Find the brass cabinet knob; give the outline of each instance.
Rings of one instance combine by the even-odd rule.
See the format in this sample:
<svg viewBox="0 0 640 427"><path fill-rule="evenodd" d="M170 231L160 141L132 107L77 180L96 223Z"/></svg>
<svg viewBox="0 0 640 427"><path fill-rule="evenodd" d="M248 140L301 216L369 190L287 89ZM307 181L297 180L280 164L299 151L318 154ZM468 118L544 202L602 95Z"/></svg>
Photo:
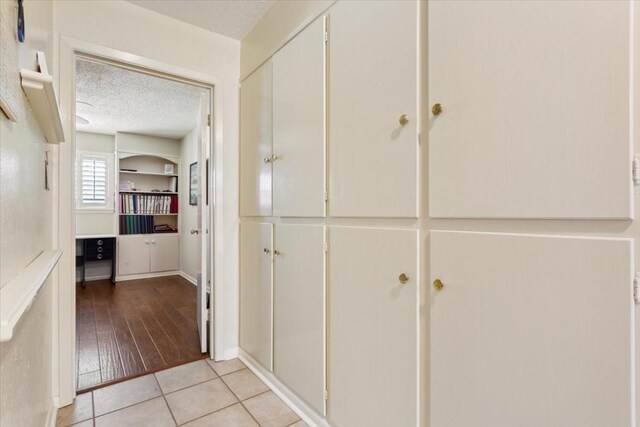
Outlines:
<svg viewBox="0 0 640 427"><path fill-rule="evenodd" d="M440 115L442 111L442 107L440 103L437 103L433 105L431 110L433 115L436 116Z"/></svg>
<svg viewBox="0 0 640 427"><path fill-rule="evenodd" d="M404 126L409 123L408 115L404 114L400 116L399 121L400 125Z"/></svg>
<svg viewBox="0 0 640 427"><path fill-rule="evenodd" d="M442 290L444 286L440 279L435 279L433 283L433 288L438 291Z"/></svg>
<svg viewBox="0 0 640 427"><path fill-rule="evenodd" d="M271 252L268 248L264 248L263 250L264 254L269 254Z"/></svg>
<svg viewBox="0 0 640 427"><path fill-rule="evenodd" d="M271 158L269 157L265 157L263 160L265 164L267 164L271 162Z"/></svg>
<svg viewBox="0 0 640 427"><path fill-rule="evenodd" d="M405 273L401 273L398 278L400 282L400 283L405 284L409 279L409 278Z"/></svg>

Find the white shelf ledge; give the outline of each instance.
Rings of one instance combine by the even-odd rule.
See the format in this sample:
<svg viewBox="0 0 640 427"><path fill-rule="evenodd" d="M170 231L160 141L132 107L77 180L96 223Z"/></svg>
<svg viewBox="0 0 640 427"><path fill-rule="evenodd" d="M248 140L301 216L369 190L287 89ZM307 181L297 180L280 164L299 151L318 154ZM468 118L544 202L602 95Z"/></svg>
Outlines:
<svg viewBox="0 0 640 427"><path fill-rule="evenodd" d="M22 69L20 74L22 79L22 88L26 94L35 116L48 143L56 143L64 142L64 136L60 114L55 93L53 86L53 79L51 75L25 69Z"/></svg>
<svg viewBox="0 0 640 427"><path fill-rule="evenodd" d="M0 289L0 342L5 342L12 338L14 329L22 315L29 309L41 287L56 265L62 254L63 250L51 250L43 252L13 279Z"/></svg>
<svg viewBox="0 0 640 427"><path fill-rule="evenodd" d="M178 177L178 174L169 174L153 172L135 171L131 171L119 170L120 175L121 174L142 175L158 176L173 177Z"/></svg>
<svg viewBox="0 0 640 427"><path fill-rule="evenodd" d="M91 239L110 238L114 238L118 236L115 234L94 234L90 235L86 234L88 235L76 235L76 239Z"/></svg>

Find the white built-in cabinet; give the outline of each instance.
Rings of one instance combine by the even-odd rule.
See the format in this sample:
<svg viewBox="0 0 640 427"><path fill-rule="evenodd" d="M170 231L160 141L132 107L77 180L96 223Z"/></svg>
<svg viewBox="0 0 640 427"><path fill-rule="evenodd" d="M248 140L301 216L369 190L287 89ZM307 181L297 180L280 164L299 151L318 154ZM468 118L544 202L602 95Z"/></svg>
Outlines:
<svg viewBox="0 0 640 427"><path fill-rule="evenodd" d="M319 225L295 225L275 224L274 240L274 374L319 413L324 413L325 368L324 341L325 322L324 313L325 283L325 261L324 252L325 234L324 227Z"/></svg>
<svg viewBox="0 0 640 427"><path fill-rule="evenodd" d="M418 216L418 168L419 164L417 98L417 13L418 1L340 1L329 11L329 89L328 93L329 137L329 215L336 217L406 217L413 218Z"/></svg>
<svg viewBox="0 0 640 427"><path fill-rule="evenodd" d="M579 230L569 221L554 221L550 229L538 219L624 219L633 217L632 156L633 83L630 76L637 46L631 46L633 1L597 2L339 1L303 30L241 84L241 216L276 216L241 226L241 348L318 414L335 427L581 426L634 426L635 348L632 239L566 236ZM509 229L542 230L546 235L431 231L432 223L455 229L452 221L434 222L418 212L421 201L436 218L527 218L529 222L509 223ZM465 221L464 228L500 227L500 222ZM420 189L421 168L429 188ZM309 217L296 226L289 217Z"/></svg>
<svg viewBox="0 0 640 427"><path fill-rule="evenodd" d="M309 225L292 225L245 222L241 224L240 238L241 242L240 345L248 354L265 368L272 371L289 387L319 413L324 413L325 370L324 357L324 332L325 324L324 309L325 287L325 232L323 226Z"/></svg>
<svg viewBox="0 0 640 427"><path fill-rule="evenodd" d="M117 237L118 246L117 250L118 270L118 276L124 276L135 274L155 273L167 271L174 271L179 269L179 238L178 234L169 233L165 234L153 234L121 235Z"/></svg>
<svg viewBox="0 0 640 427"><path fill-rule="evenodd" d="M328 417L336 426L361 427L417 426L418 384L418 296L420 279L418 273L418 230L379 229L352 227L330 227L329 234L328 331L328 378L329 394Z"/></svg>
<svg viewBox="0 0 640 427"><path fill-rule="evenodd" d="M630 17L633 1L494 2L480 1L433 1L428 3L429 185L429 213L431 217L505 218L630 218L633 214L631 168L633 103L630 65L639 50L630 48L633 21ZM434 114L430 109L440 103L442 113Z"/></svg>
<svg viewBox="0 0 640 427"><path fill-rule="evenodd" d="M325 59L325 31L323 19L317 19L273 56L273 153L272 157L273 179L273 215L284 217L325 217L325 211Z"/></svg>
<svg viewBox="0 0 640 427"><path fill-rule="evenodd" d="M246 79L241 84L240 212L242 216L323 217L325 213L325 39L325 21L321 18L312 23Z"/></svg>
<svg viewBox="0 0 640 427"><path fill-rule="evenodd" d="M432 287L430 301L430 427L550 426L571 426L590 427L609 426L634 427L634 359L633 240L508 234L431 231L430 236L431 281L440 280L443 286L439 291Z"/></svg>
<svg viewBox="0 0 640 427"><path fill-rule="evenodd" d="M243 222L240 227L240 347L266 369L273 370L273 305L272 268L273 224Z"/></svg>
<svg viewBox="0 0 640 427"><path fill-rule="evenodd" d="M240 216L270 216L272 212L272 170L271 166L272 146L272 63L270 59L242 82L240 96Z"/></svg>

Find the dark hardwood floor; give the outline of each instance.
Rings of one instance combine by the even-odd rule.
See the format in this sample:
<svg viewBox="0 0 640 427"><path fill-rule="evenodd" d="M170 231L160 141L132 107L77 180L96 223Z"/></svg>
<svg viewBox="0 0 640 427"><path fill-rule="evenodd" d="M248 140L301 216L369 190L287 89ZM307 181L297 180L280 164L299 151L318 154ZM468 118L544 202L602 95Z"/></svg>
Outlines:
<svg viewBox="0 0 640 427"><path fill-rule="evenodd" d="M84 290L78 283L76 291L77 387L77 391L86 391L109 384L193 361L206 357L200 351L200 347L196 319L196 287L180 276L163 277L119 282L114 286L109 280L87 282Z"/></svg>

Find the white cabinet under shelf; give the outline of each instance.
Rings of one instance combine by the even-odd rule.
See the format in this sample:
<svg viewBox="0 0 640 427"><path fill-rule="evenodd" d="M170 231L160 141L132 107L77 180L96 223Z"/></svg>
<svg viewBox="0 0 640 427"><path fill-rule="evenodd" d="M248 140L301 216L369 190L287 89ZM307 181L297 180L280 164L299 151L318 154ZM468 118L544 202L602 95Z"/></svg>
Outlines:
<svg viewBox="0 0 640 427"><path fill-rule="evenodd" d="M179 266L179 238L178 234L154 234L150 235L150 255L149 266L150 272L157 272L178 270Z"/></svg>
<svg viewBox="0 0 640 427"><path fill-rule="evenodd" d="M126 235L117 237L118 246L117 253L117 258L118 276L149 273L149 258L148 235Z"/></svg>
<svg viewBox="0 0 640 427"><path fill-rule="evenodd" d="M324 336L325 258L324 249L325 235L324 226L318 225L276 224L274 234L274 249L278 254L274 259L274 301L273 305L274 319L274 373L319 413L324 413L324 385L325 379L324 346Z"/></svg>
<svg viewBox="0 0 640 427"><path fill-rule="evenodd" d="M633 301L633 239L440 231L433 231L429 234L431 281L440 279L444 286L438 291L430 286L430 425L435 427L554 426L573 426L590 427L609 426L630 427L638 425L634 422L635 308Z"/></svg>
<svg viewBox="0 0 640 427"><path fill-rule="evenodd" d="M247 222L240 225L240 347L265 368L271 371L273 367L273 319L272 256L273 224Z"/></svg>
<svg viewBox="0 0 640 427"><path fill-rule="evenodd" d="M417 414L418 396L418 287L420 283L418 273L418 231L412 230L332 226L329 230L328 333L328 382L329 388L328 417L334 425L348 427L369 427L418 426Z"/></svg>
<svg viewBox="0 0 640 427"><path fill-rule="evenodd" d="M117 256L118 258L118 276L124 276L138 274L153 273L178 270L179 264L179 235L176 233L168 233L166 234L154 234L122 235L117 238L118 244Z"/></svg>

